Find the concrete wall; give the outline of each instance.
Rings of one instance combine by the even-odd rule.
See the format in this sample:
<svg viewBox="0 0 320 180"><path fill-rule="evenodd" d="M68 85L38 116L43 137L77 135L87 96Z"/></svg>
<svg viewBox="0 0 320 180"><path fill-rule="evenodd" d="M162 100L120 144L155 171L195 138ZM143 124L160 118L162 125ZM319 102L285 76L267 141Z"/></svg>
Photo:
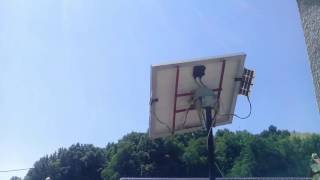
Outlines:
<svg viewBox="0 0 320 180"><path fill-rule="evenodd" d="M301 19L304 31L305 38L307 46L308 54L311 67L316 94L319 109L320 111L320 55L320 0L297 0L299 8L300 14Z"/></svg>
<svg viewBox="0 0 320 180"><path fill-rule="evenodd" d="M235 177L223 178L219 177L215 179L218 180L313 180L309 177ZM120 178L120 180L209 180L209 178L132 178L129 177L125 178Z"/></svg>

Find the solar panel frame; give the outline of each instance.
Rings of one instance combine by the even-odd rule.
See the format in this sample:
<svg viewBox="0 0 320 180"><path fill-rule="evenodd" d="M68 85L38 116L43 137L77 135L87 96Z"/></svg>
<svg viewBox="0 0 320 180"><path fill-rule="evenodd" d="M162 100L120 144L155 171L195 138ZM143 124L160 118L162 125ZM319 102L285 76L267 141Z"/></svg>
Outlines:
<svg viewBox="0 0 320 180"><path fill-rule="evenodd" d="M153 65L151 68L151 102L157 101L156 103L161 100L158 96L169 96L177 98L183 95L189 95L192 89L186 90L182 87L184 82L186 83L190 83L190 79L186 80L180 79L179 74L183 76L189 73L192 76L191 70L193 66L202 65L207 65L206 75L204 79L211 86L210 88L219 91L219 86L221 78L217 79L216 77L212 78L213 77L207 78L213 74L219 75L222 71L226 71L226 74L223 74L222 79L226 79L223 83L224 88L226 83L233 84L228 93L232 100L230 100L231 103L227 105L229 110L224 117L220 117L221 120L217 122L217 126L231 123L233 118L231 114L233 114L235 107L237 95L239 94L240 82L235 82L234 78L242 77L244 67L244 63L246 55L242 53L220 56L197 59L194 59L190 61L186 61L167 64ZM176 133L183 133L195 131L202 129L203 127L198 124L196 126L183 129L177 129L171 121L167 119L168 124L167 125L175 131L173 132L163 129L161 130L164 132L156 132L155 126L162 126L156 119L153 114L155 111L154 105L150 105L149 132L150 137L154 138L166 136ZM175 101L172 97L171 105L169 102L164 106L160 107L166 109L161 112L168 111L175 111L176 109L172 110L172 105L177 103L179 107L180 100ZM163 95L159 95L157 91L158 86L170 86L166 92L161 92ZM173 92L174 85L178 83L178 94ZM163 71L159 80L157 76L159 71ZM225 98L223 92L228 90L226 89L222 91L222 98ZM179 113L184 110L178 108ZM186 87L187 89L191 87L190 85ZM172 118L168 114L167 114L168 118ZM216 82L208 82L211 80ZM167 78L167 81L162 80ZM185 90L181 92L183 88ZM193 116L194 118L194 111Z"/></svg>

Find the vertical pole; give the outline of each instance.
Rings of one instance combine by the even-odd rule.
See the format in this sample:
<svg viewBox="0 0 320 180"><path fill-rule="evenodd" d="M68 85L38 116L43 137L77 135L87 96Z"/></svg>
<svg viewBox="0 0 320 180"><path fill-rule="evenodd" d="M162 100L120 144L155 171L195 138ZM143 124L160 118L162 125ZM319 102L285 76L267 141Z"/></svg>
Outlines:
<svg viewBox="0 0 320 180"><path fill-rule="evenodd" d="M212 129L212 120L213 122L212 115L212 109L211 107L207 107L205 108L206 114L206 127L208 135L207 143L208 147L208 157L209 175L209 180L215 180L214 165L214 141Z"/></svg>

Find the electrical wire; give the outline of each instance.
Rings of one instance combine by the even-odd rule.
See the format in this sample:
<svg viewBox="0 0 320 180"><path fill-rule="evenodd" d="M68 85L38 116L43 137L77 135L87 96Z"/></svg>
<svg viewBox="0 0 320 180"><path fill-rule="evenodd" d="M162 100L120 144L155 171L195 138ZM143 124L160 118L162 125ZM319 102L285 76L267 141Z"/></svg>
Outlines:
<svg viewBox="0 0 320 180"><path fill-rule="evenodd" d="M224 176L224 175L217 163L215 163L216 166L220 173L223 178Z"/></svg>
<svg viewBox="0 0 320 180"><path fill-rule="evenodd" d="M209 130L207 136L208 139L212 131L212 127L215 126L216 121L216 117L218 113L219 112L215 110L214 115L212 119L211 126L210 124Z"/></svg>
<svg viewBox="0 0 320 180"><path fill-rule="evenodd" d="M168 124L167 124L159 119L157 115L152 109L152 105L156 102L157 102L157 100L155 101L151 100L150 103L151 108L150 109L150 114L152 114L158 122L166 127L169 131L170 133L171 131L171 129Z"/></svg>
<svg viewBox="0 0 320 180"><path fill-rule="evenodd" d="M187 121L188 114L190 110L192 107L193 103L190 103L190 104L186 111L184 120L182 126L182 128L184 128Z"/></svg>
<svg viewBox="0 0 320 180"><path fill-rule="evenodd" d="M214 127L216 126L216 117L218 114L220 109L220 105L219 101L216 101L215 105L214 106L214 113L215 113L213 117L212 124L211 126Z"/></svg>
<svg viewBox="0 0 320 180"><path fill-rule="evenodd" d="M199 105L200 104L196 105L197 113L199 117L200 123L202 124L203 128L207 128L206 127L205 115L203 113L201 104ZM195 77L193 78L195 83L196 83L199 88L203 87L207 87L206 86L202 81L201 78L198 78ZM195 104L199 99L193 99L193 103ZM198 79L200 80L198 82L197 78Z"/></svg>
<svg viewBox="0 0 320 180"><path fill-rule="evenodd" d="M195 83L199 86L197 87L208 87L203 83L202 78L197 77L199 78L194 78Z"/></svg>
<svg viewBox="0 0 320 180"><path fill-rule="evenodd" d="M203 115L202 109L198 107L195 109L197 110L197 114L199 118L200 124L201 124L203 129L205 129L206 125L204 116Z"/></svg>
<svg viewBox="0 0 320 180"><path fill-rule="evenodd" d="M0 170L0 173L15 172L18 171L23 171L32 169L34 168L25 168L21 169L17 169L5 170Z"/></svg>
<svg viewBox="0 0 320 180"><path fill-rule="evenodd" d="M209 117L212 118L211 124L207 127L205 128L209 128L208 130L207 139L209 140L209 137L212 132L212 127L215 127L217 116L219 112L220 106L219 100L217 100L213 107L214 113L213 117ZM205 116L204 111L201 105L200 104L200 108L197 108L198 113L200 121L203 122L204 125L207 126L206 121L206 114ZM207 87L203 82L201 78L199 78L199 82L198 84L198 82L196 78L194 78L195 81L198 86L201 87ZM223 178L225 176L219 167L217 163L215 163L215 165L220 173ZM209 146L209 142L208 140L207 143L208 148ZM250 104L250 109L251 109L251 102ZM199 86L199 84L200 82L201 86ZM250 114L251 114L251 110L250 110Z"/></svg>
<svg viewBox="0 0 320 180"><path fill-rule="evenodd" d="M212 117L212 121L210 126L206 128L210 128L208 130L207 139L209 139L209 137L212 132L212 127L215 127L216 123L217 115L219 115L220 105L220 100L218 99L215 104L213 109L214 111L214 116ZM247 96L247 98L250 108L249 114L246 116L242 117L236 114L225 114L221 116L231 115L241 119L246 119L250 117L251 115L252 109L252 105L249 96ZM198 114L201 122L204 122L206 126L206 120L205 122L206 117L202 108L198 109ZM201 78L199 78L199 82L198 83L197 78L194 78L195 83L199 86L197 87L207 87L203 82ZM215 165L220 173L223 178L224 176L224 175L217 163L215 163ZM188 108L186 115L185 120L186 122L187 116L189 109ZM209 141L207 141L207 145L209 148ZM200 107L202 107L201 104ZM199 84L200 82L200 86Z"/></svg>
<svg viewBox="0 0 320 180"><path fill-rule="evenodd" d="M194 104L196 100L192 98L191 101L190 105L189 103L187 110L186 108L186 111L183 123L182 124L182 128L184 128L187 121L187 117L189 112ZM198 87L200 87L204 86L204 85L201 81L199 85L199 81L198 83L197 78L193 78L195 83L196 83Z"/></svg>
<svg viewBox="0 0 320 180"><path fill-rule="evenodd" d="M249 111L248 115L247 115L243 117L240 116L236 114L223 114L220 116L234 116L240 119L246 119L250 117L252 112L252 106L249 96L245 96L247 97L247 100L249 104L249 109L250 107Z"/></svg>
<svg viewBox="0 0 320 180"><path fill-rule="evenodd" d="M192 98L190 101L188 108L187 107L185 116L182 126L184 128L186 123L188 119L187 118L188 114L192 108L193 108L196 101L197 100ZM200 121L201 121L201 117L199 116Z"/></svg>
<svg viewBox="0 0 320 180"><path fill-rule="evenodd" d="M200 79L199 77L199 81L200 83L203 87L207 87L203 82L201 77Z"/></svg>
<svg viewBox="0 0 320 180"><path fill-rule="evenodd" d="M160 124L164 125L169 131L169 132L173 132L172 131L168 124L167 124L159 119L157 115L152 109L152 107L150 108L150 112ZM153 104L155 102L153 102L149 104L152 106Z"/></svg>
<svg viewBox="0 0 320 180"><path fill-rule="evenodd" d="M194 78L194 80L198 87L202 87L202 85L198 83L200 82L197 81L197 78Z"/></svg>

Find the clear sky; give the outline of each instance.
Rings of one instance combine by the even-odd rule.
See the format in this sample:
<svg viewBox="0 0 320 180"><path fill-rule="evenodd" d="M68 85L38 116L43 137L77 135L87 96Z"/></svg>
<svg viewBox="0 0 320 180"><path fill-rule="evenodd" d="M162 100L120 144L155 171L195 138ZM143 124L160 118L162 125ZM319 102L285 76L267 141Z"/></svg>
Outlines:
<svg viewBox="0 0 320 180"><path fill-rule="evenodd" d="M125 134L133 131L146 132L148 125L149 105L150 65L159 63L240 52L247 53L246 66L257 71L257 75L252 95L253 113L249 119L243 120L235 119L233 124L223 127L235 130L246 129L256 134L272 124L282 129L295 130L301 132L320 132L319 115L317 108L304 38L297 7L295 0L267 0L263 1L249 0L189 0L117 0L113 1L99 0L0 0L0 163L0 170L31 167L35 161L44 155L52 153L60 147L67 147L74 143L90 143L102 147L109 142L115 142ZM239 98L236 110L237 114L247 114L248 107L244 98ZM8 179L13 175L24 176L26 172L0 173L0 179Z"/></svg>

